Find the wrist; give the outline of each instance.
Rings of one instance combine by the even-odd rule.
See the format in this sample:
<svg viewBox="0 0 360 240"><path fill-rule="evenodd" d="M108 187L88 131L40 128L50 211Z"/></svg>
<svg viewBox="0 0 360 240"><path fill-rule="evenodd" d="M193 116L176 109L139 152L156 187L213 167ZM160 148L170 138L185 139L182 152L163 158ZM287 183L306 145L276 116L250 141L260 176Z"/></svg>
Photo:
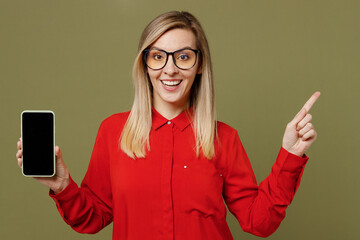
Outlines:
<svg viewBox="0 0 360 240"><path fill-rule="evenodd" d="M302 157L306 156L304 152L294 151L294 150L290 148L290 149L285 148L287 147L282 146L282 148L286 150L288 152L299 157Z"/></svg>
<svg viewBox="0 0 360 240"><path fill-rule="evenodd" d="M50 188L53 192L55 195L59 193L65 189L70 183L70 177L65 177L67 178L64 178L60 180L58 185L56 186L54 186Z"/></svg>

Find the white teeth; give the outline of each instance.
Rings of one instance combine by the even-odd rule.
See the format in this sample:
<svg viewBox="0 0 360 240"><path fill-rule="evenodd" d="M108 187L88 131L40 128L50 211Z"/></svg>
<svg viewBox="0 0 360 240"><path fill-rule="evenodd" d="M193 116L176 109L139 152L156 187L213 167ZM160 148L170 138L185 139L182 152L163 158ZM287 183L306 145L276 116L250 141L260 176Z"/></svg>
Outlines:
<svg viewBox="0 0 360 240"><path fill-rule="evenodd" d="M168 86L175 86L180 84L181 80L176 80L178 81L161 81L162 83Z"/></svg>

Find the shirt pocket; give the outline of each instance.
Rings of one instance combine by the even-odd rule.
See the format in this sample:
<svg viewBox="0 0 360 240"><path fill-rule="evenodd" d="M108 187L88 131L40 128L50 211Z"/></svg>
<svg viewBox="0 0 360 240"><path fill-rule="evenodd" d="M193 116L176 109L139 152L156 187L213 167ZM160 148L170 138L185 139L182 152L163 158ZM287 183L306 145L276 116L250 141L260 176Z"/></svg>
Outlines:
<svg viewBox="0 0 360 240"><path fill-rule="evenodd" d="M184 166L183 177L183 190L182 199L180 203L181 209L184 212L188 214L195 214L204 217L214 216L221 217L226 217L226 209L222 198L223 188L223 176L221 170L217 169L213 161L205 158L199 158L197 159L192 159Z"/></svg>

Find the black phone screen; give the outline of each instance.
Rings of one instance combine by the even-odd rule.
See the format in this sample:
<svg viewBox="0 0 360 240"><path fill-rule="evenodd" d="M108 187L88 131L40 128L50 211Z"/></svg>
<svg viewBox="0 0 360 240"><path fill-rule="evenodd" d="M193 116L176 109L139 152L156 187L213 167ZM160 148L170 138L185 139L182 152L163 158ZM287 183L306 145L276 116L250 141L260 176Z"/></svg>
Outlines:
<svg viewBox="0 0 360 240"><path fill-rule="evenodd" d="M26 176L53 176L55 172L54 133L54 113L50 111L43 111L39 112L31 111L24 111L22 114L22 138L23 160L23 174Z"/></svg>

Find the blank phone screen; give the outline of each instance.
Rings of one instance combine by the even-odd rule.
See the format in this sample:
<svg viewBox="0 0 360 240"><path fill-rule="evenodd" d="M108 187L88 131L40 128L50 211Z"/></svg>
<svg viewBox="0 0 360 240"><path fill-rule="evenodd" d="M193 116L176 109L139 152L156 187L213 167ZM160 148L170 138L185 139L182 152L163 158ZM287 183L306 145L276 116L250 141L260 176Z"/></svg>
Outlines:
<svg viewBox="0 0 360 240"><path fill-rule="evenodd" d="M24 175L29 176L52 176L54 172L54 114L51 112L28 112L24 111L22 114L22 138L23 160L23 171Z"/></svg>

